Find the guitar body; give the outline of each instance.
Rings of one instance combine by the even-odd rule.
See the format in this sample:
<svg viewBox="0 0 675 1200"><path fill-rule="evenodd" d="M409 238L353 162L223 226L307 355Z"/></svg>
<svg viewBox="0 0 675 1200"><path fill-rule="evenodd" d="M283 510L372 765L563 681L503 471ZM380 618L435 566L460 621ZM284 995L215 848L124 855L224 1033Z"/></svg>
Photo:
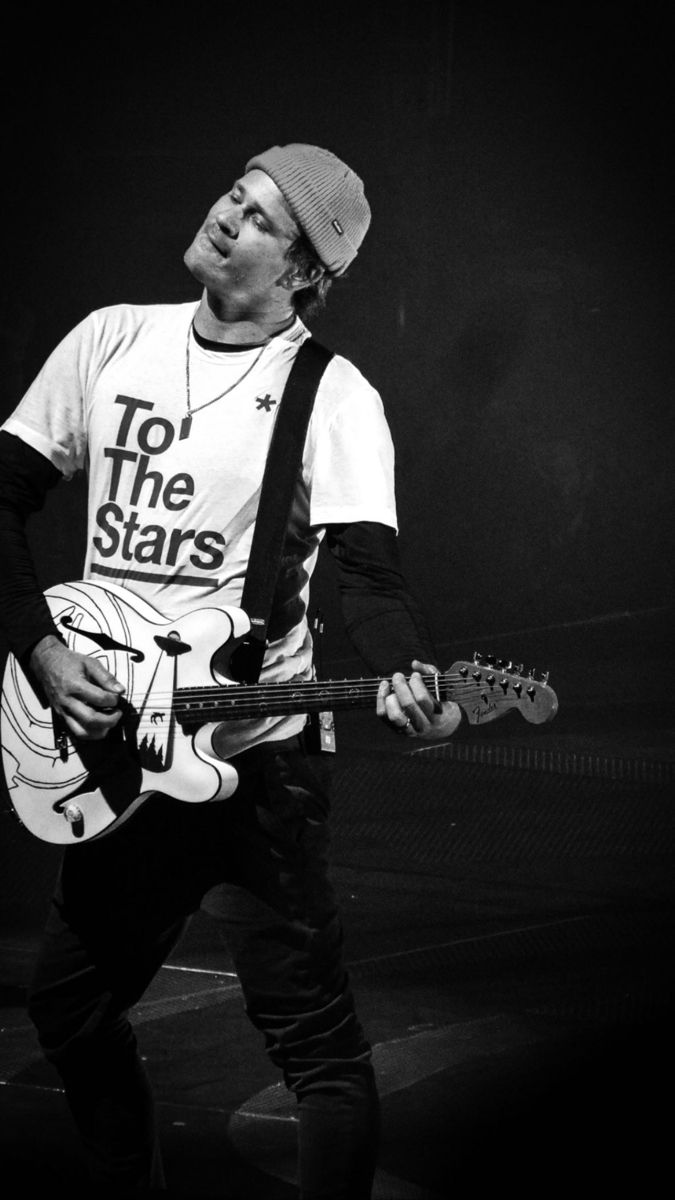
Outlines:
<svg viewBox="0 0 675 1200"><path fill-rule="evenodd" d="M0 730L4 774L12 804L21 822L38 838L62 845L94 839L127 819L151 792L158 791L184 801L199 803L226 798L237 788L238 772L211 752L211 736L218 722L204 724L194 733L185 731L175 718L172 701L176 687L200 687L216 682L212 667L213 654L227 642L234 648L250 628L245 614L237 608L202 609L170 622L126 588L80 581L53 587L45 595L56 624L69 649L97 657L125 688L125 698L132 699L119 726L102 741L72 741L13 656L9 655L4 674ZM219 675L217 683L234 682Z"/></svg>

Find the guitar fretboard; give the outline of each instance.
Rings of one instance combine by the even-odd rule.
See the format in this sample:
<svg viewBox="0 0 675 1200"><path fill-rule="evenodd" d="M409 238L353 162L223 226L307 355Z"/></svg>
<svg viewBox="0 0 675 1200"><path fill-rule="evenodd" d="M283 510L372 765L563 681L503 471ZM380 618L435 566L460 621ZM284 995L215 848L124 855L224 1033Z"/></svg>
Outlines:
<svg viewBox="0 0 675 1200"><path fill-rule="evenodd" d="M178 720L187 724L280 715L328 710L348 710L374 707L381 678L355 680L266 683L262 685L234 684L222 687L194 688L180 688L175 691L173 708ZM452 683L446 674L423 676L428 689L440 700L455 698L454 689L462 685L463 679L458 675Z"/></svg>

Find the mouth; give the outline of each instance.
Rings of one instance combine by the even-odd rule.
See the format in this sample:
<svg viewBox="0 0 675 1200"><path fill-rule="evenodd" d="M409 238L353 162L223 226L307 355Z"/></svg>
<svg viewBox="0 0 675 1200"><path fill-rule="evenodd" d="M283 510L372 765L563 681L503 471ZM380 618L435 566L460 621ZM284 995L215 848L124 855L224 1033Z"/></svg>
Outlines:
<svg viewBox="0 0 675 1200"><path fill-rule="evenodd" d="M229 254L229 249L222 241L219 236L206 228L205 232L207 240L222 258L226 259Z"/></svg>

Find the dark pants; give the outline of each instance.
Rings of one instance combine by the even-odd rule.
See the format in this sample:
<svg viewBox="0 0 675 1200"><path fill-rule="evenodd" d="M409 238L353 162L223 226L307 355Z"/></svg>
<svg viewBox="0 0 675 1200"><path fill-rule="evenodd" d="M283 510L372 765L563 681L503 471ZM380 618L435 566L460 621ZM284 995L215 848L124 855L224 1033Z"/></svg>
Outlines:
<svg viewBox="0 0 675 1200"><path fill-rule="evenodd" d="M29 1009L46 1056L58 1069L85 1147L97 1193L136 1196L163 1185L150 1090L127 1016L167 957L207 892L218 900L217 883L227 883L217 906L251 1020L264 1036L267 1051L298 1100L300 1194L304 1200L364 1200L371 1195L378 1131L378 1103L369 1047L358 1021L342 958L342 929L327 871L327 793L318 776L317 762L293 744L279 752L267 745L237 758L241 781L234 795L221 803L192 805L157 795L149 798L126 822L99 840L67 849L31 989Z"/></svg>

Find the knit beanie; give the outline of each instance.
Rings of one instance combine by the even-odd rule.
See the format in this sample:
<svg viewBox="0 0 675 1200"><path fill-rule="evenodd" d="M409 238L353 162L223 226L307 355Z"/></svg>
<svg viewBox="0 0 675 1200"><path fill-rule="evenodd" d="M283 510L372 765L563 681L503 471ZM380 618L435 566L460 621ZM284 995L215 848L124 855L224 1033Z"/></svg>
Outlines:
<svg viewBox="0 0 675 1200"><path fill-rule="evenodd" d="M270 176L283 194L301 228L312 244L320 260L331 273L339 275L345 271L356 255L370 224L371 215L361 179L343 162L329 151L309 144L293 143L283 146L274 146L251 159L246 166L246 171L257 168Z"/></svg>

